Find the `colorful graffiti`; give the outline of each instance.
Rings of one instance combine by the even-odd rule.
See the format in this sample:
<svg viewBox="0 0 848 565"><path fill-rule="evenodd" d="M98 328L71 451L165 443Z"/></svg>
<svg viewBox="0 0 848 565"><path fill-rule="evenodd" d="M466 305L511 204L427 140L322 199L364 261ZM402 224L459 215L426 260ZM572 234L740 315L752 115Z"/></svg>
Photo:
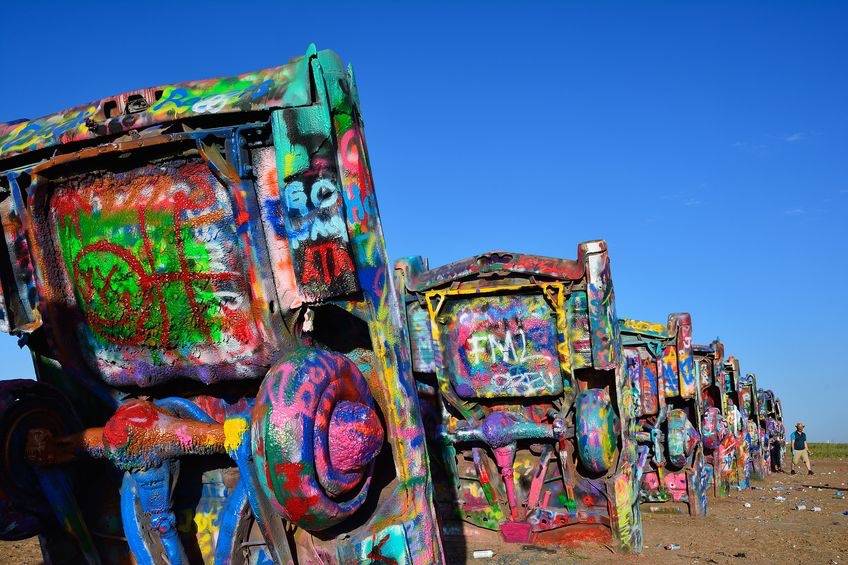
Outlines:
<svg viewBox="0 0 848 565"><path fill-rule="evenodd" d="M781 401L771 389L759 389L758 394L758 405L760 414L761 434L766 459L768 463L767 472L779 472L783 470L784 458L786 446L785 431L783 420Z"/></svg>
<svg viewBox="0 0 848 565"><path fill-rule="evenodd" d="M397 262L398 284L403 295L420 400L432 416L427 421L436 485L436 503L445 533L458 528L461 521L477 527L481 535L497 531L506 542L563 542L584 538L588 527L596 541L612 537L627 551L641 550L641 518L636 497L641 470L636 447L628 433L633 407L621 354L608 256L604 242L580 244L577 261L557 260L496 251L431 270L420 256ZM575 281L585 281L587 291L571 290Z"/></svg>
<svg viewBox="0 0 848 565"><path fill-rule="evenodd" d="M749 485L753 462L750 457L752 440L748 433L748 414L741 409L743 398L740 389L739 362L731 356L725 361L723 344L717 339L709 345L697 345L693 347L695 362L699 368L701 389L703 443L708 464L712 470L716 496L725 496L733 489L746 489Z"/></svg>
<svg viewBox="0 0 848 565"><path fill-rule="evenodd" d="M29 339L39 374L61 384L61 391L27 396L46 417L14 432L19 456L36 470L27 492L0 492L0 529L5 537L40 533L47 561L58 557L75 562L210 563L251 562L373 562L434 563L443 561L406 334L389 270L352 75L335 54L311 49L285 66L231 78L191 82L132 92L41 119L0 126L0 174L9 193L0 199L0 214L10 261L3 260L3 328L25 336L37 329L39 339ZM98 404L81 426L64 394ZM99 480L79 482L76 465L97 470ZM49 498L36 514L15 501ZM9 398L20 398L24 385L16 382ZM14 172L3 169L10 156L17 158ZM57 518L65 530L41 526ZM48 156L39 149L62 146ZM107 538L90 532L114 532Z"/></svg>
<svg viewBox="0 0 848 565"><path fill-rule="evenodd" d="M383 445L383 430L375 411L376 407L365 380L355 363L343 355L317 350L304 350L274 368L266 378L254 409L252 437L258 476L264 493L278 512L291 522L313 531L324 530L341 522L360 508L365 501L370 485L374 459ZM344 495L343 503L336 500Z"/></svg>
<svg viewBox="0 0 848 565"><path fill-rule="evenodd" d="M0 198L0 219L2 223L5 247L9 254L9 267L16 283L14 289L4 290L2 320L2 326L9 331L27 332L36 329L40 323L38 308L39 298L34 267L31 260L30 245L25 232L24 221L26 213L24 199L21 193L17 175L12 174L7 177L12 192L4 198Z"/></svg>
<svg viewBox="0 0 848 565"><path fill-rule="evenodd" d="M264 294L251 294L249 269L243 253L234 252L240 247L234 208L224 187L217 181L207 165L200 161L177 162L134 169L127 173L107 173L70 179L57 188L51 199L51 214L65 267L82 319L76 329L83 349L94 351L95 367L110 384L150 384L171 375L193 376L208 383L225 377L254 376L256 364L269 366L274 339L267 313L256 302L265 303ZM196 361L203 360L202 371Z"/></svg>
<svg viewBox="0 0 848 565"><path fill-rule="evenodd" d="M420 256L398 262L391 276L352 73L335 54L310 47L305 55L279 67L218 79L192 81L128 92L41 118L0 124L0 327L31 348L39 382L0 382L0 442L7 447L0 487L0 540L40 535L46 560L93 563L444 563L441 538L471 526L477 539L490 533L515 543L609 542L634 553L642 548L641 501L685 503L693 516L706 514L708 484L721 496L782 465L784 432L779 398L742 374L734 357L725 361L722 343L693 346L690 316L676 313L664 324L618 319L608 250L603 240L581 243L576 261L495 251L432 269Z"/></svg>
<svg viewBox="0 0 848 565"><path fill-rule="evenodd" d="M686 504L691 515L704 515L706 511L706 492L698 489L705 488L703 479L704 453L701 445L703 434L709 434L711 430L703 431L702 408L700 389L696 385L694 355L692 351L692 322L689 314L671 314L666 324L624 319L620 321L621 338L628 371L629 385L635 400L634 436L647 453L639 495L642 502L672 502Z"/></svg>
<svg viewBox="0 0 848 565"><path fill-rule="evenodd" d="M734 442L736 450L735 479L728 475L727 482L735 488L742 490L749 488L752 475L752 465L750 449L751 440L748 434L748 415L743 404L743 380L738 359L730 355L724 366L726 393L725 400L729 431L734 437Z"/></svg>
<svg viewBox="0 0 848 565"><path fill-rule="evenodd" d="M145 89L108 98L38 119L0 125L0 159L49 146L87 140L94 140L102 136L198 116L263 110L276 107L308 105L311 101L309 82L309 59L303 56L284 66L244 74L234 77L194 81Z"/></svg>
<svg viewBox="0 0 848 565"><path fill-rule="evenodd" d="M542 296L492 296L453 301L445 307L445 316L448 321L439 332L447 343L442 361L447 364L453 387L461 398L557 395L562 392L562 379L559 373L556 325L550 314L550 309Z"/></svg>
<svg viewBox="0 0 848 565"><path fill-rule="evenodd" d="M768 473L768 450L763 440L762 425L759 406L759 392L756 375L749 373L740 379L739 402L744 422L745 440L747 444L748 460L746 474L750 479L763 480Z"/></svg>
<svg viewBox="0 0 848 565"><path fill-rule="evenodd" d="M268 216L275 219L271 224L277 237L284 235L288 242L295 277L306 299L313 302L326 298L346 295L358 290L353 258L349 249L348 229L333 151L330 141L331 125L327 119L317 120L302 119L290 124L277 113L273 122L275 143L283 149L276 155L276 170L280 193L277 199L268 198L262 204L268 211ZM343 156L346 148L339 148Z"/></svg>

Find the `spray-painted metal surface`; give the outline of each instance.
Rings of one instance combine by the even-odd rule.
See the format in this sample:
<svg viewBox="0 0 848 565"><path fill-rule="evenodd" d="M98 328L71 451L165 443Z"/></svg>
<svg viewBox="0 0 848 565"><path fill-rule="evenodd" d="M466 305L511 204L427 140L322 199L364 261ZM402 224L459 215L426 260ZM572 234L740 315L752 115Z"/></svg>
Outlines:
<svg viewBox="0 0 848 565"><path fill-rule="evenodd" d="M669 502L686 504L691 515L704 516L707 510L707 493L712 474L707 469L701 437L701 395L692 348L692 322L689 313L671 314L665 324L626 319L620 320L620 325L626 368L633 396L636 416L634 435L640 443L650 450L642 475L640 498L642 502Z"/></svg>
<svg viewBox="0 0 848 565"><path fill-rule="evenodd" d="M387 259L363 135L355 82L335 53L311 49L285 66L228 78L182 83L128 93L38 119L0 125L0 215L4 236L0 242L0 324L32 349L39 383L11 382L0 386L0 434L10 447L0 465L0 537L9 540L39 533L46 556L76 562L141 563L234 563L293 562L434 563L443 559L433 508L426 452L406 336Z"/></svg>
<svg viewBox="0 0 848 565"><path fill-rule="evenodd" d="M766 459L768 472L779 472L783 470L784 458L786 447L785 429L783 418L781 401L771 389L759 389L758 394L759 417L764 453Z"/></svg>
<svg viewBox="0 0 848 565"><path fill-rule="evenodd" d="M749 488L753 473L753 461L751 451L751 434L752 430L749 426L747 408L743 405L743 400L750 400L751 393L743 395L743 390L745 383L738 358L730 355L724 363L726 402L726 416L728 420L729 431L735 436L736 456L736 479L735 488L742 490Z"/></svg>
<svg viewBox="0 0 848 565"><path fill-rule="evenodd" d="M768 446L765 435L765 425L761 420L759 404L759 391L756 374L749 373L740 379L739 392L739 404L745 424L746 436L748 447L748 455L747 474L751 479L763 480L769 472L769 460Z"/></svg>
<svg viewBox="0 0 848 565"><path fill-rule="evenodd" d="M642 542L638 494L640 472L647 448L639 449L629 434L633 406L622 358L609 260L604 241L581 243L576 261L501 252L488 253L431 270L421 256L400 261L395 265L410 333L413 361L434 469L436 502L446 536L471 526L476 537L497 531L507 542L564 543L573 540L614 538L624 550L640 551Z"/></svg>
<svg viewBox="0 0 848 565"><path fill-rule="evenodd" d="M702 442L704 446L708 470L713 476L714 492L716 496L726 496L732 488L743 488L744 472L740 474L740 467L744 470L744 461L739 461L747 452L747 444L743 445L744 436L741 413L738 406L737 372L732 371L732 364L726 363L724 357L724 345L717 339L707 345L693 345L693 352L701 389L702 409Z"/></svg>

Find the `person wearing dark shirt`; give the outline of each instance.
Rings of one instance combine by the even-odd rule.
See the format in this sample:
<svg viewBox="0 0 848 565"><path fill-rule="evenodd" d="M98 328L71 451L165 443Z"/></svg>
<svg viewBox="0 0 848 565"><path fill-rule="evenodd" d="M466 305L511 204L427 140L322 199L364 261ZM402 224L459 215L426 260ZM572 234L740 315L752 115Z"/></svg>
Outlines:
<svg viewBox="0 0 848 565"><path fill-rule="evenodd" d="M804 431L805 427L801 421L796 424L796 430L789 437L792 453L791 474L796 474L795 467L800 465L802 461L805 465L809 475L813 475L810 461L806 435Z"/></svg>

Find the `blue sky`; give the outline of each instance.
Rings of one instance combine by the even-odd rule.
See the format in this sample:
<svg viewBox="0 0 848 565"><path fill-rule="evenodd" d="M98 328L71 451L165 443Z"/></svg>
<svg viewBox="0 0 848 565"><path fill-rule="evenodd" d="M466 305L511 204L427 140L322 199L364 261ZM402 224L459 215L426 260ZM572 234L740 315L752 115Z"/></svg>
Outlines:
<svg viewBox="0 0 848 565"><path fill-rule="evenodd" d="M424 253L435 265L494 248L573 258L578 241L603 237L610 245L620 315L662 321L671 310L692 312L696 342L720 337L743 366L782 396L788 421L805 420L811 440L847 441L848 365L845 361L848 272L848 32L848 4L815 2L555 3L370 4L223 2L3 2L0 6L0 121L36 116L133 88L275 66L304 51L309 42L338 51L357 71L369 146L389 251L393 257ZM5 377L32 375L29 360L10 337L0 337Z"/></svg>

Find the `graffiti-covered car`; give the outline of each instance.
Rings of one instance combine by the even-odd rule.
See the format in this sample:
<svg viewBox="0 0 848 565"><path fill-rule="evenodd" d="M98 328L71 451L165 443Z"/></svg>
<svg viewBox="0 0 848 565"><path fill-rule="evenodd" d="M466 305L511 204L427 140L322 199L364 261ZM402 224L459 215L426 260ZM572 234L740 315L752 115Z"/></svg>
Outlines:
<svg viewBox="0 0 848 565"><path fill-rule="evenodd" d="M188 82L130 92L37 119L0 125L2 329L17 335L33 354L38 381L13 381L0 384L0 438L7 447L0 472L0 537L10 540L40 534L46 560L54 562L164 563L349 562L434 563L443 559L433 508L425 443L408 356L407 340L387 259L363 135L355 81L336 54L311 48L283 66L226 78Z"/></svg>
<svg viewBox="0 0 848 565"><path fill-rule="evenodd" d="M435 476L437 509L446 533L472 528L471 540L498 531L507 542L559 543L577 539L609 540L611 536L626 550L640 551L642 542L638 495L640 464L636 443L630 438L632 403L623 366L608 253L604 241L581 243L576 261L494 251L433 269L419 256L395 263L410 333L414 372L419 386Z"/></svg>
<svg viewBox="0 0 848 565"><path fill-rule="evenodd" d="M758 390L758 405L760 413L760 425L764 432L765 439L764 445L767 455L768 468L769 472L779 472L783 470L784 456L786 447L785 442L785 430L781 402L771 389Z"/></svg>
<svg viewBox="0 0 848 565"><path fill-rule="evenodd" d="M642 502L669 502L686 504L690 515L705 516L707 509L707 492L712 479L711 468L706 465L701 437L701 396L692 349L692 322L689 313L671 314L665 324L622 318L620 325L627 374L633 391L636 420L635 438L649 449L649 456L643 469L640 496Z"/></svg>
<svg viewBox="0 0 848 565"><path fill-rule="evenodd" d="M749 477L758 480L763 480L768 473L768 449L765 434L765 427L760 420L759 399L759 391L756 374L749 373L740 379L739 388L739 404L742 414L746 431L746 439L748 446L748 467L746 472Z"/></svg>
<svg viewBox="0 0 848 565"><path fill-rule="evenodd" d="M748 426L747 410L743 407L743 393L744 379L742 375L738 358L731 355L724 361L725 414L729 432L732 436L736 451L736 472L735 483L732 479L729 483L738 490L744 490L750 487L753 470L750 448L751 443L750 434L751 430Z"/></svg>
<svg viewBox="0 0 848 565"><path fill-rule="evenodd" d="M702 413L701 436L708 468L713 477L714 495L726 497L732 487L738 487L737 457L737 441L741 428L740 419L734 403L728 397L724 359L724 346L719 340L715 340L708 345L693 345L693 354L698 374L699 385L701 389Z"/></svg>

